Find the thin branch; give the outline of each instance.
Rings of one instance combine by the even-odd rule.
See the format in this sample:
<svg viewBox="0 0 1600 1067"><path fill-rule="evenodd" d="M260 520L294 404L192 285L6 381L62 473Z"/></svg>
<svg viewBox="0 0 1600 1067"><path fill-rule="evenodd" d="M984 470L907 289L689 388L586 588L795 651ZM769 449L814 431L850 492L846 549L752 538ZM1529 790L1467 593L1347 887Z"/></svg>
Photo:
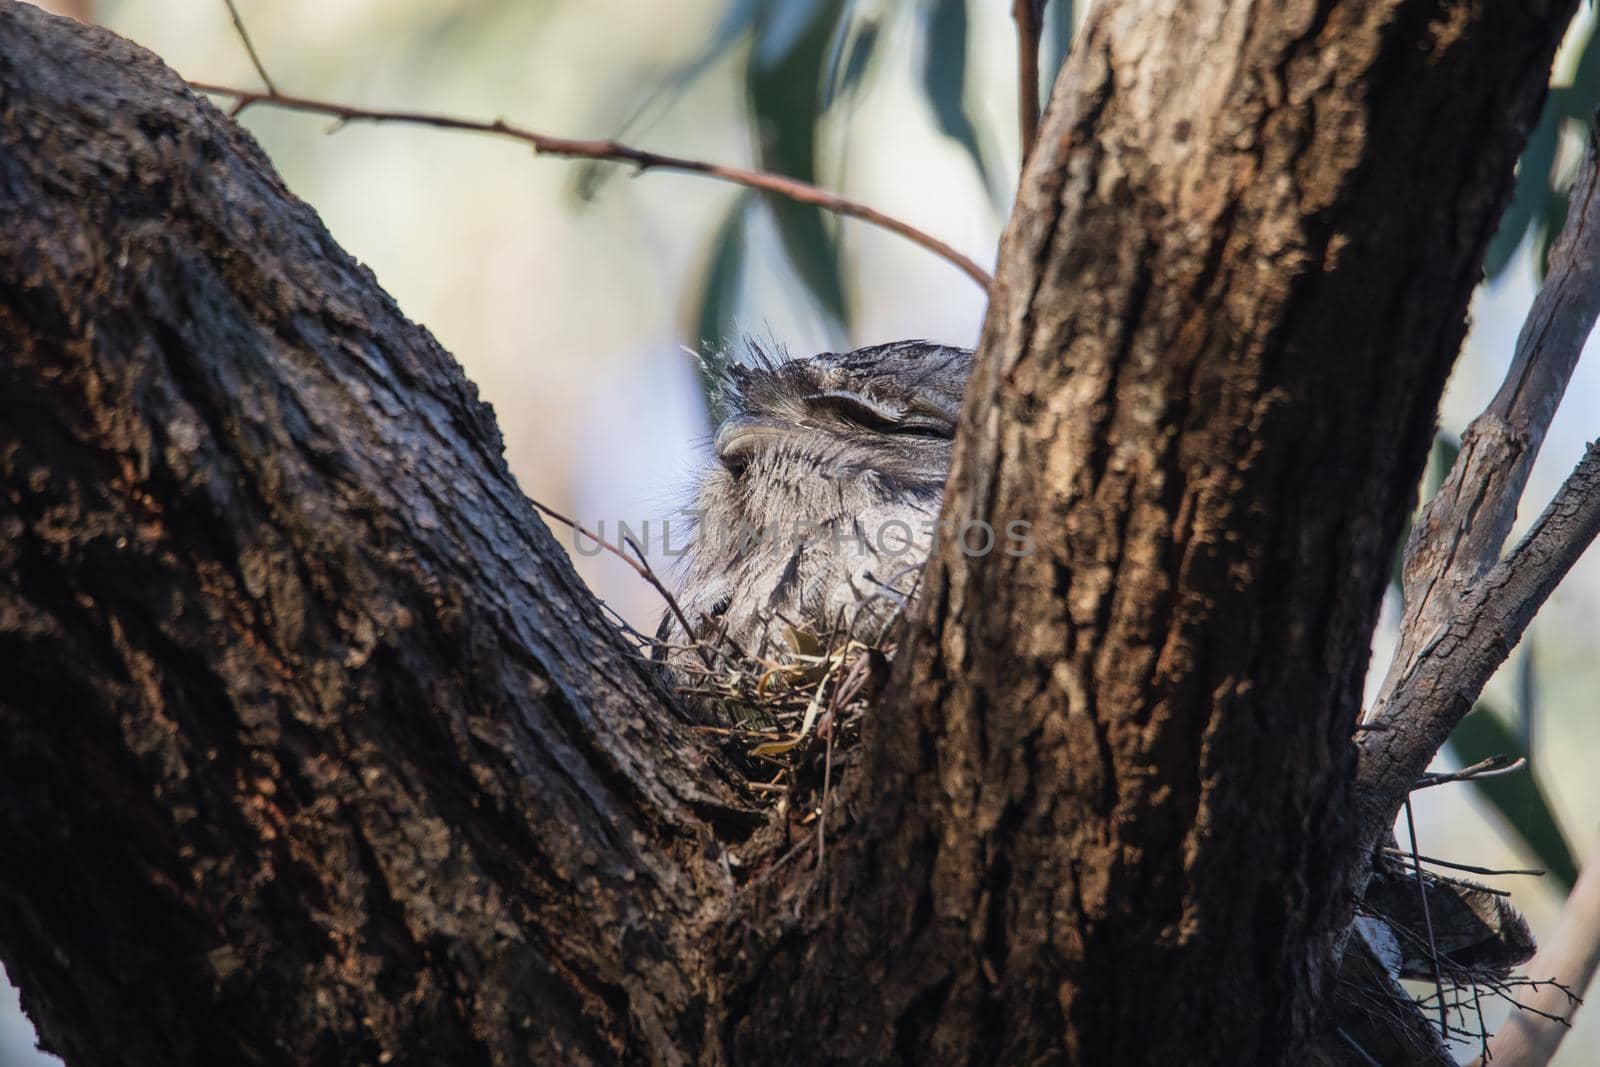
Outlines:
<svg viewBox="0 0 1600 1067"><path fill-rule="evenodd" d="M693 641L694 633L685 614L672 594L656 575L645 554L631 535L624 535L624 542L637 556L639 565L636 569L655 590L663 597L676 620L683 629L686 639ZM693 646L702 662L708 670L715 671L715 664L710 654L701 643L697 642Z"/></svg>
<svg viewBox="0 0 1600 1067"><path fill-rule="evenodd" d="M1475 702L1485 684L1520 639L1530 620L1600 531L1600 441L1590 445L1579 464L1533 526L1511 553L1465 592L1447 625L1416 653L1411 666L1397 680L1391 695L1375 707L1368 721L1386 728L1362 732L1358 737L1358 802L1365 839L1376 844L1388 833L1403 802L1438 749Z"/></svg>
<svg viewBox="0 0 1600 1067"><path fill-rule="evenodd" d="M1514 758L1504 755L1495 755L1454 772L1423 774L1414 787L1413 791L1461 781L1478 781L1505 776L1525 770L1528 762L1525 757Z"/></svg>
<svg viewBox="0 0 1600 1067"><path fill-rule="evenodd" d="M837 729L837 698L830 702L830 713L833 717L825 742L824 776L819 803L819 813L817 835L817 870L822 870L825 857L826 827L831 792L834 740ZM837 686L834 691L835 698L840 690Z"/></svg>
<svg viewBox="0 0 1600 1067"><path fill-rule="evenodd" d="M1018 99L1022 164L1026 164L1036 140L1040 116L1040 89L1039 56L1043 17L1048 0L1014 0L1012 14L1017 26L1018 48Z"/></svg>
<svg viewBox="0 0 1600 1067"><path fill-rule="evenodd" d="M528 502L544 514L568 527L578 534L589 539L624 562L659 593L678 622L683 629L686 639L693 641L693 631L675 598L654 572L645 555L631 536L624 539L638 557L637 563L620 548L608 542L576 521L537 500L530 497ZM708 671L715 671L715 665L702 645L696 641L692 646L698 654Z"/></svg>
<svg viewBox="0 0 1600 1067"><path fill-rule="evenodd" d="M1521 330L1513 360L1498 394L1463 434L1460 453L1443 485L1419 516L1406 547L1403 574L1405 607L1400 640L1379 698L1379 705L1413 665L1421 650L1449 621L1463 593L1495 564L1510 532L1529 474L1600 309L1600 143L1594 130L1573 189L1567 219L1551 250L1550 269Z"/></svg>
<svg viewBox="0 0 1600 1067"><path fill-rule="evenodd" d="M1518 1008L1500 1029L1475 1067L1535 1067L1550 1061L1570 1027L1570 1019L1600 964L1600 842L1597 842L1564 907L1557 929L1527 966L1528 974L1550 974L1558 981L1533 986L1533 995L1526 1004L1518 1000Z"/></svg>
<svg viewBox="0 0 1600 1067"><path fill-rule="evenodd" d="M1432 922L1428 899L1428 886L1418 850L1412 801L1408 795L1404 803L1404 807L1410 848L1410 858L1416 879L1427 942L1427 953L1432 969L1436 992L1439 998L1439 1025L1441 1037L1448 1041L1451 1033L1444 1001L1444 987L1435 934Z"/></svg>
<svg viewBox="0 0 1600 1067"><path fill-rule="evenodd" d="M201 82L189 82L191 89L236 100L234 113L257 104L285 110L330 116L342 124L352 122L397 123L488 134L527 143L540 155L610 161L632 165L639 171L661 169L695 174L777 195L862 221L892 232L945 259L987 290L993 280L987 271L945 242L897 218L802 181L777 174L668 155L635 148L613 140L573 139L546 135L496 119L489 122L426 112L368 109L270 91L260 92Z"/></svg>
<svg viewBox="0 0 1600 1067"><path fill-rule="evenodd" d="M1394 847L1385 847L1383 851L1387 854L1402 859L1419 860L1424 863L1465 872L1489 876L1503 876L1516 875L1541 877L1547 874L1546 870L1536 868L1516 869L1498 869L1447 861L1424 855L1417 854L1414 845L1411 851L1402 850ZM1472 887L1492 892L1486 887Z"/></svg>
<svg viewBox="0 0 1600 1067"><path fill-rule="evenodd" d="M1351 1036L1344 1029L1335 1027L1335 1033L1354 1053L1366 1067L1383 1067L1380 1063L1376 1060Z"/></svg>
<svg viewBox="0 0 1600 1067"><path fill-rule="evenodd" d="M234 0L224 0L236 31L257 73L269 93L277 94L276 85L268 73L258 53L238 11ZM238 107L242 111L242 102Z"/></svg>

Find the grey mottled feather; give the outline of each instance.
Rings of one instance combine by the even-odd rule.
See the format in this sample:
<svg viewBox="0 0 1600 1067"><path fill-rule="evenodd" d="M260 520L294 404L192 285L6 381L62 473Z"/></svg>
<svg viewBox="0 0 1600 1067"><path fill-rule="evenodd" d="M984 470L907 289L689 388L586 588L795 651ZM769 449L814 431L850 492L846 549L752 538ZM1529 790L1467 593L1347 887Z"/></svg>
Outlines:
<svg viewBox="0 0 1600 1067"><path fill-rule="evenodd" d="M757 351L752 363L728 366L720 372L727 415L716 432L714 461L697 481L693 510L698 515L680 578L679 604L700 639L723 635L754 656L782 652L785 625L822 633L841 623L862 637L881 627L912 588L925 561L948 467L957 414L970 365L970 351L916 340L781 361ZM685 643L681 627L669 614L659 634L674 646Z"/></svg>

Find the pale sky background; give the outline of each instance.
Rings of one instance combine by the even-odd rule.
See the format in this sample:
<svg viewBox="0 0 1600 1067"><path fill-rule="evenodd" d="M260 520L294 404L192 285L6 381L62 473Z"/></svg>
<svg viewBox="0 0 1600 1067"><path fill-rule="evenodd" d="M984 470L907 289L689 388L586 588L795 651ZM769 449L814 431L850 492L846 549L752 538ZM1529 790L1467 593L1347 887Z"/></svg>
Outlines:
<svg viewBox="0 0 1600 1067"><path fill-rule="evenodd" d="M729 186L666 172L611 180L596 203L580 207L571 191L574 163L536 159L524 145L399 126L349 126L330 136L326 120L256 108L244 117L293 190L315 207L340 243L366 264L412 318L426 325L459 360L498 414L512 467L527 494L589 522L670 515L703 455L708 430L689 356L695 288L715 226L736 192ZM283 91L363 105L500 117L555 135L610 136L664 75L698 54L711 37L726 0L238 0L266 64ZM939 135L915 80L913 42L903 22L882 69L850 116L829 126L824 182L933 232L989 266L1003 221L962 152ZM1600 669L1600 564L1587 557L1534 625L1540 670L1537 766L1580 859L1594 848L1600 797L1600 716L1595 715ZM954 268L896 237L846 221L846 279L858 310L849 345L916 337L971 346L983 316L982 292ZM194 80L258 85L221 0L99 0L94 15ZM1474 327L1446 397L1441 425L1458 432L1496 389L1535 285L1526 255L1474 301ZM731 64L712 68L660 121L629 136L644 147L737 164L752 162L749 131ZM972 3L970 94L998 164L1014 173L1016 158L1010 3ZM1521 865L1492 813L1478 810L1462 786L1418 794L1419 833L1427 853L1488 866ZM744 326L806 353L830 342L772 252L771 231L761 232L751 253L757 265L743 307ZM1534 473L1521 522L1525 527L1600 429L1600 362L1582 364ZM576 557L576 566L604 600L647 631L661 610L654 593L615 559ZM59 1062L36 1053L13 992L0 986L0 1065L20 1067ZM1590 1006L1556 1062L1571 1067L1600 1061L1600 1008ZM1560 902L1530 879L1502 879L1539 933L1551 928ZM1393 635L1378 637L1376 676Z"/></svg>

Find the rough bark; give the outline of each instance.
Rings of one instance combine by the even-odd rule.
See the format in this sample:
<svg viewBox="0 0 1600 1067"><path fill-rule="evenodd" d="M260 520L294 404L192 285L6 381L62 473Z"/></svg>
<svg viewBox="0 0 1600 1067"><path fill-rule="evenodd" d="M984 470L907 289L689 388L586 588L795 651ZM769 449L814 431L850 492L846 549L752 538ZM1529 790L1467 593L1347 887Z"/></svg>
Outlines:
<svg viewBox="0 0 1600 1067"><path fill-rule="evenodd" d="M1475 581L1461 596L1452 615L1440 622L1430 641L1397 676L1394 692L1369 720L1374 730L1363 737L1358 753L1360 790L1354 807L1363 841L1373 842L1391 829L1407 791L1470 708L1545 601L1600 533L1600 441L1592 444L1551 502L1507 557Z"/></svg>
<svg viewBox="0 0 1600 1067"><path fill-rule="evenodd" d="M1101 1063L1273 1063L1314 1025L1363 861L1351 816L1352 728L1390 558L1433 430L1433 412L1465 329L1464 311L1571 4L1354 3L1098 5L1060 81L1007 233L945 501L948 524L1031 522L1033 555L970 555L948 536L924 580L922 631L898 664L898 706L875 720L869 777L887 796L869 824L855 938L882 959L871 984L897 997L885 1014L870 1000L845 1019L882 1020L945 1063L986 1058ZM898 874L923 868L933 852L929 884Z"/></svg>
<svg viewBox="0 0 1600 1067"><path fill-rule="evenodd" d="M1463 433L1459 455L1443 484L1421 511L1406 544L1403 571L1405 607L1400 640L1369 718L1377 717L1459 609L1462 596L1497 563L1512 528L1529 474L1600 311L1600 131L1591 129L1587 151L1571 190L1567 218L1549 253L1549 270L1518 337L1515 353L1498 393Z"/></svg>
<svg viewBox="0 0 1600 1067"><path fill-rule="evenodd" d="M1007 238L947 500L948 518L1032 522L1033 555L968 557L947 542L926 579L923 620L870 735L822 869L776 865L729 772L697 745L657 682L609 629L505 469L493 420L450 360L284 190L252 141L140 49L0 0L0 844L0 949L47 1041L74 1064L200 1062L900 1062L1285 1063L1314 1020L1358 866L1347 811L1357 695L1381 588L1486 242L1572 3L1100 3L1043 123Z"/></svg>
<svg viewBox="0 0 1600 1067"><path fill-rule="evenodd" d="M429 334L409 321L279 181L253 141L145 52L115 38L5 3L0 15L0 835L0 947L46 1044L72 1063L615 1062L673 1058L704 989L687 942L725 888L702 848L741 803L734 788L674 719L662 688L608 625L506 469L492 413Z"/></svg>

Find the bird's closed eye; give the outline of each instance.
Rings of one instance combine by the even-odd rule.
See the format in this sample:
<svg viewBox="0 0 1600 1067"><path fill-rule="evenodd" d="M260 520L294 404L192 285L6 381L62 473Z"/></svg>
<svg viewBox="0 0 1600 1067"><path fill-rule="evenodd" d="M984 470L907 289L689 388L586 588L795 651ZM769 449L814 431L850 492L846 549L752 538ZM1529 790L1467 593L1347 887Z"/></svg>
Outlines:
<svg viewBox="0 0 1600 1067"><path fill-rule="evenodd" d="M806 405L813 411L831 414L866 429L885 434L947 440L953 438L954 426L945 420L916 413L896 414L883 409L858 394L842 391L827 391L813 394L805 398Z"/></svg>
<svg viewBox="0 0 1600 1067"><path fill-rule="evenodd" d="M897 423L892 433L904 436L924 437L932 439L951 440L954 435L954 427L946 422L912 416Z"/></svg>

